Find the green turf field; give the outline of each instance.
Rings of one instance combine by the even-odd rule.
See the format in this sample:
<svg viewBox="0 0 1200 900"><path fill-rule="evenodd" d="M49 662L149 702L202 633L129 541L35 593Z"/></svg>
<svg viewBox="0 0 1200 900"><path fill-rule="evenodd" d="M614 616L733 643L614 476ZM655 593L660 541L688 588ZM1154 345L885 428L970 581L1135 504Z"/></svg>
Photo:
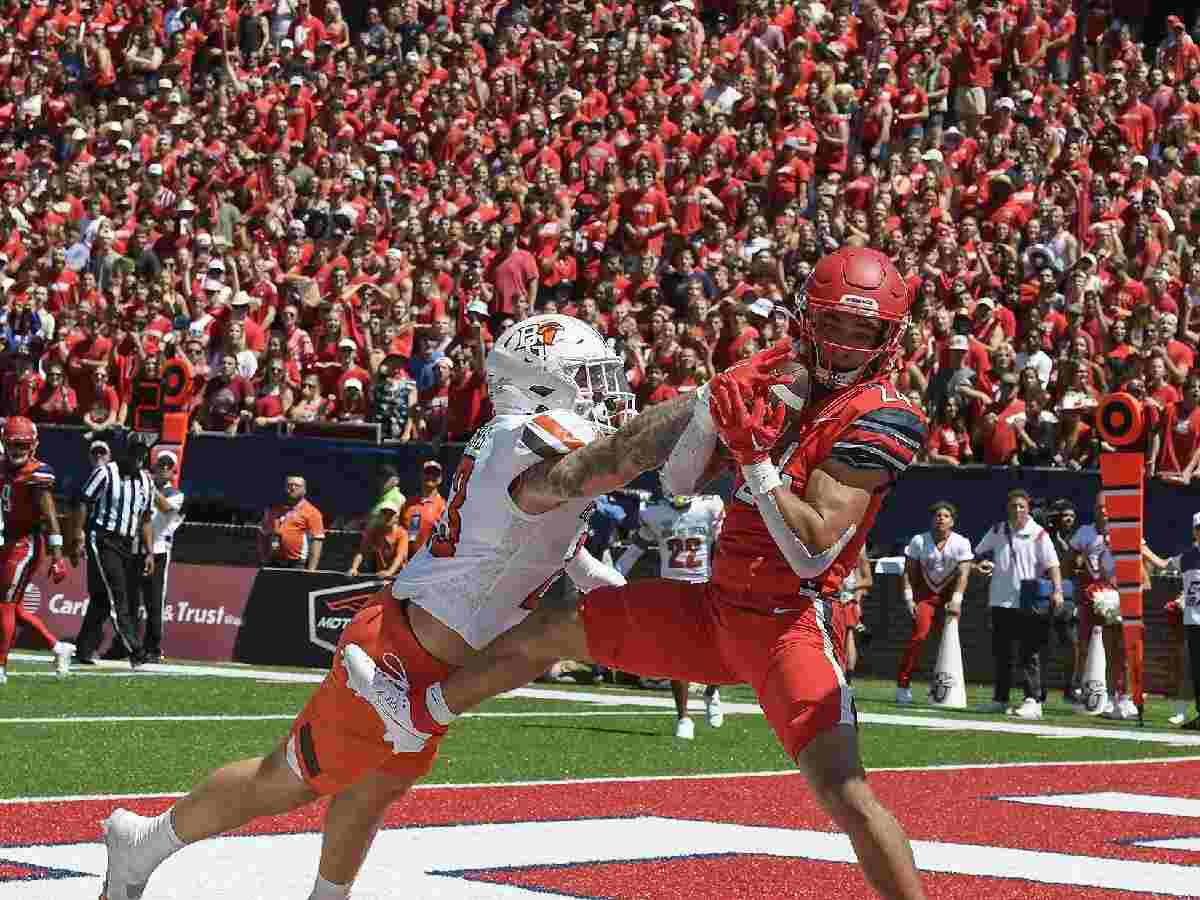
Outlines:
<svg viewBox="0 0 1200 900"><path fill-rule="evenodd" d="M0 758L7 760L0 798L185 791L204 773L232 759L262 754L277 744L315 686L310 683L282 683L250 677L132 674L124 668L96 669L66 678L49 677L46 664L21 658L10 664L10 679L0 690ZM668 693L597 685L583 686L537 685L552 698L508 697L493 700L453 728L429 781L440 783L488 783L594 777L782 771L790 766L745 687L735 686L722 691L728 712L723 728L709 728L698 710L695 742L675 740ZM1148 703L1146 727L1079 716L1054 698L1046 704L1042 725L1075 730L1087 728L1138 739L1062 734L1012 733L971 729L995 723L1022 726L1022 721L974 712L895 707L891 682L865 680L856 684L857 706L866 718L860 733L865 763L873 768L987 763L1155 758L1200 755L1200 748L1149 741L1152 735L1184 735L1167 724L1170 705L1156 697ZM872 713L904 716L913 725L870 723ZM986 686L971 690L972 704L991 698ZM935 730L921 726L933 719L941 725ZM921 698L924 686L914 684L914 695Z"/></svg>

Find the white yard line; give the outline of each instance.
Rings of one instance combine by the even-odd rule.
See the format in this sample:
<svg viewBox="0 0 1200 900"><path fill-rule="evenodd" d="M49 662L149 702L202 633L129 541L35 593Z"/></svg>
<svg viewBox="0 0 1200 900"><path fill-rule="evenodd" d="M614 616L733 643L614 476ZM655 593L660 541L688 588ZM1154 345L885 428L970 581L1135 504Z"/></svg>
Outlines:
<svg viewBox="0 0 1200 900"><path fill-rule="evenodd" d="M122 716L78 716L23 718L18 717L0 718L0 725L89 724L96 723L167 723L190 722L221 722L293 720L299 711L288 714L222 714ZM580 710L574 711L481 712L465 714L462 718L513 718L624 717L657 717L673 715L673 711L611 711Z"/></svg>
<svg viewBox="0 0 1200 900"><path fill-rule="evenodd" d="M1200 735L1132 728L1066 727L1016 721L999 717L976 719L928 715L917 717L905 714L860 713L859 720L865 724L897 725L947 731L969 731L1029 735L1051 738L1097 738L1185 747L1200 747ZM501 696L595 704L599 706L612 706L673 709L673 700L667 697L588 691L570 691L541 687L525 687ZM137 674L181 676L208 676L294 683L315 683L323 680L323 673L297 673L272 670L160 664L146 667ZM761 714L761 708L755 703L723 703L723 710L728 714ZM29 654L13 654L10 658L26 661L48 662L49 657ZM116 662L101 662L102 669L121 669L128 673L127 664ZM691 697L688 708L702 709L702 699ZM28 673L12 672L17 676Z"/></svg>
<svg viewBox="0 0 1200 900"><path fill-rule="evenodd" d="M918 718L910 715L859 712L859 721L866 724L898 725L944 731L973 731L1031 735L1055 738L1101 738L1178 746L1200 746L1200 735L1149 730L1142 728L1111 729L1092 727L1066 727L1015 721L1007 718L971 719L941 716L922 716ZM604 693L565 691L542 688L523 688L503 696L516 696L530 699L563 700L569 699L575 702L591 702L600 705L616 705L673 708L673 700L665 697L622 695ZM722 709L728 714L762 713L756 703L722 703ZM700 708L702 701L693 697L689 707Z"/></svg>
<svg viewBox="0 0 1200 900"><path fill-rule="evenodd" d="M128 674L148 674L167 676L206 676L237 679L270 681L286 683L320 683L326 674L322 671L302 672L290 672L274 670L211 665L184 665L165 663L147 665L137 673L133 673L127 662L99 660L95 667L72 667L72 673L81 675L98 674L110 675L116 672ZM53 664L52 656L26 653L11 653L10 660L26 662ZM9 676L54 676L54 672L38 672L18 671L9 672Z"/></svg>

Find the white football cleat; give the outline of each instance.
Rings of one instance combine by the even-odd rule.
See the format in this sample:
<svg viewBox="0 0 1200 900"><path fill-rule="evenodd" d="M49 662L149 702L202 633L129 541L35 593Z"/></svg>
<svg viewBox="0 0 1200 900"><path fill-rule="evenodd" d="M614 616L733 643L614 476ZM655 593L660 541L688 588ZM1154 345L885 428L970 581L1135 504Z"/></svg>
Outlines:
<svg viewBox="0 0 1200 900"><path fill-rule="evenodd" d="M1134 720L1138 718L1138 710L1136 706L1128 695L1122 695L1117 704L1117 709L1118 717L1122 720Z"/></svg>
<svg viewBox="0 0 1200 900"><path fill-rule="evenodd" d="M912 691L910 687L898 687L896 689L895 703L899 705L911 705L914 701Z"/></svg>
<svg viewBox="0 0 1200 900"><path fill-rule="evenodd" d="M58 676L66 676L70 674L71 661L76 648L74 644L59 641L54 646L53 651L55 662L55 671Z"/></svg>
<svg viewBox="0 0 1200 900"><path fill-rule="evenodd" d="M8 676L7 675L6 668L0 665L0 685L6 684Z"/></svg>
<svg viewBox="0 0 1200 900"><path fill-rule="evenodd" d="M102 824L107 853L107 868L100 900L137 900L143 896L148 879L161 861L153 859L148 852L148 840L154 820L118 807Z"/></svg>
<svg viewBox="0 0 1200 900"><path fill-rule="evenodd" d="M411 717L410 685L402 670L398 678L378 667L373 659L355 644L347 644L340 655L347 674L347 684L354 693L372 706L384 724L385 737L392 746L394 753L414 753L422 751L432 735L416 728Z"/></svg>
<svg viewBox="0 0 1200 900"><path fill-rule="evenodd" d="M723 725L724 715L721 703L721 698L718 690L709 695L705 694L705 702L707 724L713 728L719 728Z"/></svg>
<svg viewBox="0 0 1200 900"><path fill-rule="evenodd" d="M1186 713L1176 713L1169 717L1168 722L1174 726L1181 726L1186 720Z"/></svg>
<svg viewBox="0 0 1200 900"><path fill-rule="evenodd" d="M1119 715L1111 695L1106 696L1104 707L1100 715L1104 718L1111 719L1118 719Z"/></svg>
<svg viewBox="0 0 1200 900"><path fill-rule="evenodd" d="M675 731L675 736L677 739L690 740L694 739L695 726L693 721L689 716L678 719Z"/></svg>
<svg viewBox="0 0 1200 900"><path fill-rule="evenodd" d="M1015 710L1013 714L1018 717L1025 719L1042 719L1042 708L1040 703L1033 698L1026 698L1020 707Z"/></svg>

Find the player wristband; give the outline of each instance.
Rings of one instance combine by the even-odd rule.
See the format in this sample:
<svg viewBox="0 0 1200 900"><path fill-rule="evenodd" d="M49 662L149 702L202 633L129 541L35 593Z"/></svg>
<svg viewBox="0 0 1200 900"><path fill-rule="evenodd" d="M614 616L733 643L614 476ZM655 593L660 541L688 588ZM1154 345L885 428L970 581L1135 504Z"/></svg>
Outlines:
<svg viewBox="0 0 1200 900"><path fill-rule="evenodd" d="M64 542L61 534L51 534L47 536L47 546L61 548Z"/></svg>
<svg viewBox="0 0 1200 900"><path fill-rule="evenodd" d="M753 495L769 494L774 488L783 485L777 468L770 459L765 459L756 463L746 464L741 467L743 477Z"/></svg>
<svg viewBox="0 0 1200 900"><path fill-rule="evenodd" d="M904 591L904 598L906 602L912 602L914 599L914 592L911 588Z"/></svg>

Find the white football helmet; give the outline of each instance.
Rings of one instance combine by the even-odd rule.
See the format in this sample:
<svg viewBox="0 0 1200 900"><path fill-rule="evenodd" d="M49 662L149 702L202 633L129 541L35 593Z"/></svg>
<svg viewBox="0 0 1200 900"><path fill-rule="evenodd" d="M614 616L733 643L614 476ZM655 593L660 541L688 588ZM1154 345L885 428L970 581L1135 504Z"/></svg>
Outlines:
<svg viewBox="0 0 1200 900"><path fill-rule="evenodd" d="M603 431L612 432L636 415L635 397L628 384L623 361L597 331L581 320L559 313L531 317L516 323L499 336L487 358L486 371L489 395L497 414L528 414L558 409L569 410L595 423Z"/></svg>

